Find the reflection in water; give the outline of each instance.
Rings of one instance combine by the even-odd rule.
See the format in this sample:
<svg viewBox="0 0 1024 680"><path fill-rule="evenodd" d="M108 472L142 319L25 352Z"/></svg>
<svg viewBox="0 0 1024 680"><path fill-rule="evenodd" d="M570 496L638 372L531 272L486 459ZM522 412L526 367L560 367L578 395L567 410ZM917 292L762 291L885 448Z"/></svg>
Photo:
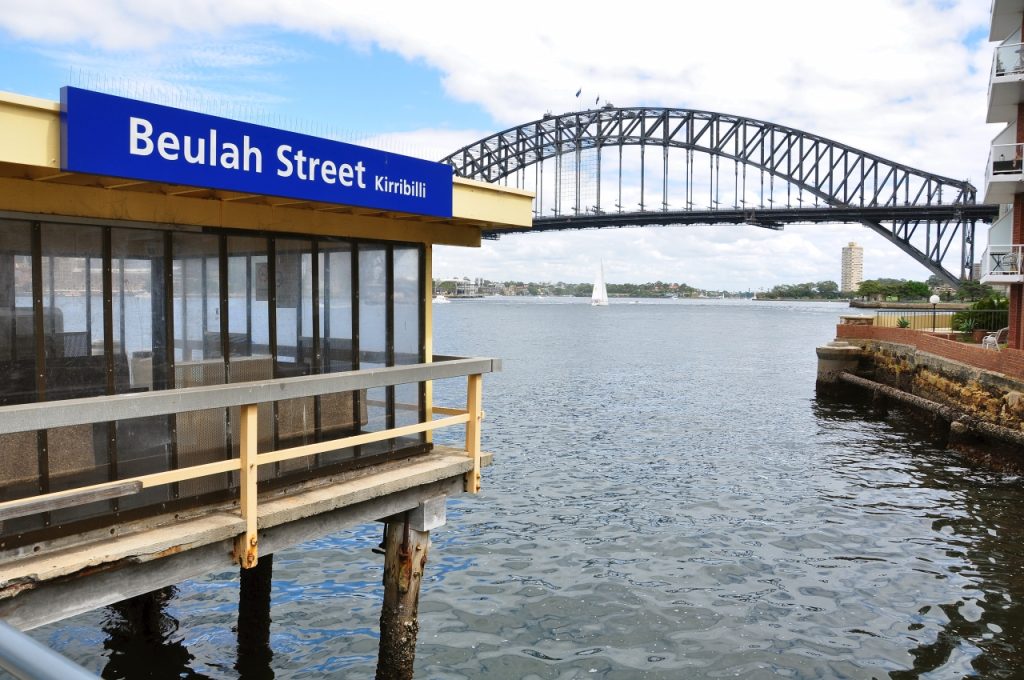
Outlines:
<svg viewBox="0 0 1024 680"><path fill-rule="evenodd" d="M132 598L107 607L102 626L107 638L103 646L109 652L108 661L102 672L102 677L111 680L117 678L151 678L155 679L188 678L205 678L206 676L193 672L189 665L193 658L178 634L179 622L167 613L166 606L175 593L175 588L170 587Z"/></svg>
<svg viewBox="0 0 1024 680"><path fill-rule="evenodd" d="M968 467L954 453L923 450L912 460L916 486L922 489L948 489L955 492L955 502L925 510L925 514L932 522L932 530L946 542L947 574L934 570L936 578L956 580L960 590L954 600L920 606L908 619L905 636L910 646L911 668L891 671L892 680L908 680L930 676L937 671L993 678L1017 677L1024 665L1024 614L1018 604L1022 593L1018 575L1024 573L1024 509L1020 505L1019 477L1000 476L982 468ZM842 423L858 429L869 415L864 394L852 393L842 400L819 396L813 413L827 428ZM896 434L905 436L909 442L925 442L934 434L926 417L894 410L884 424ZM924 622L930 619L938 623L937 629L929 633Z"/></svg>
<svg viewBox="0 0 1024 680"><path fill-rule="evenodd" d="M270 635L271 579L273 568L273 555L260 556L256 567L240 570L240 589L237 630L237 654L235 668L241 680L272 680L275 676L271 666L273 655L270 645Z"/></svg>

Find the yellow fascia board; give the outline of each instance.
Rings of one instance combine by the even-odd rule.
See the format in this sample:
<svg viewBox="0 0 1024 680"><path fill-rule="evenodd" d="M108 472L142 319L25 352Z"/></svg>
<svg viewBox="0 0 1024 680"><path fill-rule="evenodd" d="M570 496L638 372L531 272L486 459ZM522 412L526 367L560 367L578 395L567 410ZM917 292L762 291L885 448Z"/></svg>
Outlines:
<svg viewBox="0 0 1024 680"><path fill-rule="evenodd" d="M55 102L0 91L0 161L32 166L55 168L59 167L60 139L60 104Z"/></svg>
<svg viewBox="0 0 1024 680"><path fill-rule="evenodd" d="M335 216L308 210L284 210L252 205L238 207L215 199L172 200L114 189L87 189L62 185L39 186L50 182L20 184L27 193L13 204L32 203L34 209L44 213L158 221L172 223L246 228L235 220L243 216L251 228L277 229L315 233L457 245L479 245L480 230L507 227L528 227L532 225L532 194L526 191L455 177L453 185L453 216L451 220L391 214L385 220L351 216ZM0 163L58 170L60 157L60 103L0 91ZM24 210L27 206L0 205L3 210Z"/></svg>
<svg viewBox="0 0 1024 680"><path fill-rule="evenodd" d="M151 224L188 227L210 227L353 238L476 247L480 245L480 227L462 222L450 223L430 222L386 216L350 215L305 209L167 195L160 193L126 191L21 179L0 177L0 209L21 213L120 221L140 225Z"/></svg>
<svg viewBox="0 0 1024 680"><path fill-rule="evenodd" d="M523 190L455 177L453 188L453 217L483 223L492 228L499 229L503 227L532 227L532 216L533 194Z"/></svg>

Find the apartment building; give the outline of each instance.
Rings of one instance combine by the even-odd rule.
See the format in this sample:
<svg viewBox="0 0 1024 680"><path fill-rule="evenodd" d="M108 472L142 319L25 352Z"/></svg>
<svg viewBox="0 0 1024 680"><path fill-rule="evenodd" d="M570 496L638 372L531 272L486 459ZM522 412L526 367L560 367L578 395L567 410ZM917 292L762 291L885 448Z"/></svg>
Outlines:
<svg viewBox="0 0 1024 680"><path fill-rule="evenodd" d="M1018 349L1024 348L1024 268L1021 263L1024 246L1024 127L1024 44L1021 37L1024 24L1024 0L993 0L989 40L1000 41L995 51L990 79L986 122L1003 123L1007 126L993 139L987 164L984 203L997 203L1004 206L999 218L989 228L988 243L981 260L981 281L989 285L1008 285L1010 305L1008 345Z"/></svg>
<svg viewBox="0 0 1024 680"><path fill-rule="evenodd" d="M856 292L860 284L863 280L863 248L854 242L850 242L847 246L843 247L842 252L841 275L841 292L845 293L850 292Z"/></svg>

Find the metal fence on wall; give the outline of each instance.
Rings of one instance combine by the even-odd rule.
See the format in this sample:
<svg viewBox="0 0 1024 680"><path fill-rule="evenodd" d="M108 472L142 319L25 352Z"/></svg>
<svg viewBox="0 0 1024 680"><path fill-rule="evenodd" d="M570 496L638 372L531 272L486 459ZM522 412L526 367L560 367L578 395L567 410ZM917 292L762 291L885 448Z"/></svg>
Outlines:
<svg viewBox="0 0 1024 680"><path fill-rule="evenodd" d="M895 310L877 310L875 317L875 325L885 327L901 327L916 330L942 330L964 332L971 332L977 330L996 331L1008 326L1008 310L917 310L897 309Z"/></svg>

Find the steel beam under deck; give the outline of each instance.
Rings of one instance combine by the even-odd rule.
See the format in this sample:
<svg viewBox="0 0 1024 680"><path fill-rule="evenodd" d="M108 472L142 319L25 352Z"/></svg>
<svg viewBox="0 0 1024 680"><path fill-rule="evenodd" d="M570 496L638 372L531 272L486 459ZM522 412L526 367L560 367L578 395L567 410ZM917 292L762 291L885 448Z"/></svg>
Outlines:
<svg viewBox="0 0 1024 680"><path fill-rule="evenodd" d="M999 206L983 204L959 204L954 205L858 207L831 207L752 209L733 209L586 214L579 216L563 216L535 218L533 227L484 232L485 237L495 238L504 234L623 227L652 226L677 226L703 224L748 224L765 228L780 230L787 224L796 224L886 222L915 222L956 220L971 221L992 221L998 214Z"/></svg>

